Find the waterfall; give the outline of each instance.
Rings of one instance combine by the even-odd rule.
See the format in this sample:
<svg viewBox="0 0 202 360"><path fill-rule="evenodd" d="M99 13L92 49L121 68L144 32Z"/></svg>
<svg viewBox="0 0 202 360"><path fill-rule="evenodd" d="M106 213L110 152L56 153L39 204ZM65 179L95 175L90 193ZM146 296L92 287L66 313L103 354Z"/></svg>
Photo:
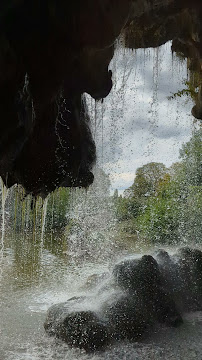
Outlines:
<svg viewBox="0 0 202 360"><path fill-rule="evenodd" d="M184 253L179 256L173 242L171 248L168 244L168 235L173 239L175 229L172 225L172 215L178 217L178 203L182 204L187 217L179 217L180 225L177 234L182 233L185 239L184 243L196 247L195 238L200 236L201 191L194 183L190 192L177 194L177 186L166 188L179 164L170 165L178 160L179 148L190 139L192 126L188 115L186 118L186 105L183 98L167 102L170 91L177 92L180 83L178 73L179 68L181 77L186 76L186 65L183 60L180 68L175 56L173 62L169 44L155 51L151 49L134 51L123 48L119 41L113 60L110 65L113 73L114 88L106 99L96 102L86 94L93 135L97 145L97 163L93 170L95 181L88 189L75 189L59 188L45 199L28 196L21 186L14 186L8 191L2 181L2 216L1 251L3 255L0 268L0 330L4 354L0 348L0 356L1 360L54 359L90 360L92 357L123 360L122 358L143 360L153 358L159 360L163 358L191 358L192 354L200 346L201 324L201 311L182 315L186 325L179 330L161 327L154 330L148 341L147 336L139 343L124 338L123 332L132 330L135 322L128 322L132 317L130 311L126 321L121 319L132 300L136 301L139 288L145 288L145 309L150 300L147 291L151 286L144 286L151 272L151 264L147 263L146 269L138 279L143 287L133 284L133 269L146 260L150 259L153 270L157 256L155 250L158 246L165 226L166 233L165 242L159 245L168 251L166 259L165 251L160 250L160 255L165 257L157 260L161 275L165 276L165 293L159 290L159 297L166 306L167 283L171 281L171 290L178 291L178 287L183 290L180 294L180 306L188 294L189 305L197 306L195 284L186 281L187 274L184 270ZM49 338L44 335L43 326L46 310L53 305L66 302L70 298L74 305L84 306L84 315L90 310L102 318L101 327L109 315L119 320L120 329L116 327L113 332L118 341L101 353L91 354L80 352L54 338ZM155 181L158 191L152 197L149 191L137 200L132 194L131 187L137 177L136 170L146 164L165 161L166 177L160 176L160 182ZM132 316L139 307L143 311L138 319L144 318L149 313L141 308L143 302L137 302L132 310ZM193 264L200 265L200 260L188 265L193 266L192 273L196 276L198 288L201 281ZM190 160L187 164L187 175L195 170L195 161ZM152 304L158 310L158 296ZM189 338L194 348L188 349L187 344ZM197 138L196 147L200 146L199 134ZM191 259L198 257L196 249L196 254L191 254ZM178 134L181 130L183 135L179 141ZM171 266L166 262L170 256ZM202 349L199 348L199 355L201 359ZM157 315L152 312L151 319ZM189 256L189 249L184 250ZM196 205L193 211L193 200ZM193 242L187 241L188 236ZM180 236L176 238L179 244Z"/></svg>

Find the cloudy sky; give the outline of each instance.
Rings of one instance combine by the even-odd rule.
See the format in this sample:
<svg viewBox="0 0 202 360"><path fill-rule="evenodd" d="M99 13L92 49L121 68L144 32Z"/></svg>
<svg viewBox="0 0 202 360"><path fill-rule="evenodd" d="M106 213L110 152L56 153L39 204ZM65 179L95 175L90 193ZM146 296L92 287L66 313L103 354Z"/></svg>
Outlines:
<svg viewBox="0 0 202 360"><path fill-rule="evenodd" d="M179 61L171 52L171 42L157 49L140 50L134 51L118 48L110 67L113 72L114 87L103 104L90 100L90 109L93 120L92 129L96 140L98 156L98 163L110 176L112 189L118 189L120 194L133 183L135 173L137 168L152 161L161 162L168 166L179 160L179 150L183 143L188 141L194 128L193 118L191 114L192 102L185 96L168 101L168 96L186 87L183 83L187 78L186 62Z"/></svg>

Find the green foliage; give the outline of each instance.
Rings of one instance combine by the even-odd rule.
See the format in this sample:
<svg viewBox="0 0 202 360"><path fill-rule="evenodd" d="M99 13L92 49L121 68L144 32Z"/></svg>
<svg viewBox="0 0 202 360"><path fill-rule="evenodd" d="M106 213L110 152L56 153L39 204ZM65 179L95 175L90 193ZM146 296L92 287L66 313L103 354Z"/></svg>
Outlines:
<svg viewBox="0 0 202 360"><path fill-rule="evenodd" d="M176 99L174 98L185 96L183 95L190 97L195 101L197 99L198 93L198 85L194 84L190 81L185 80L184 83L184 85L187 87L183 89L178 91L178 92L171 94L173 95L168 96L168 100L169 100Z"/></svg>
<svg viewBox="0 0 202 360"><path fill-rule="evenodd" d="M14 185L11 189L9 193L9 197L7 200L9 216L9 223L10 231L19 232L19 233L28 232L32 232L34 227L35 227L37 215L42 216L38 214L41 212L42 203L42 199L35 200L31 195L26 196L24 189L19 185Z"/></svg>
<svg viewBox="0 0 202 360"><path fill-rule="evenodd" d="M185 202L183 211L184 215L183 232L187 239L192 242L201 242L202 238L201 236L202 232L202 186L194 186L189 188L189 193Z"/></svg>
<svg viewBox="0 0 202 360"><path fill-rule="evenodd" d="M146 197L150 196L155 193L156 187L158 183L164 175L166 173L166 169L165 165L161 163L151 162L137 169L136 174L133 185L130 188L131 196L135 198L145 199Z"/></svg>
<svg viewBox="0 0 202 360"><path fill-rule="evenodd" d="M140 212L141 204L139 201L133 198L132 199L128 198L122 198L122 196L118 197L113 196L113 201L115 209L115 213L116 217L119 222L122 221L132 219L138 216L139 212Z"/></svg>
<svg viewBox="0 0 202 360"><path fill-rule="evenodd" d="M145 205L150 197L155 194L157 188L159 183L164 176L166 172L166 168L164 164L152 162L145 165L137 169L135 178L134 182L130 188L126 190L123 197L117 197L116 191L113 197L116 211L116 216L118 221L122 221L134 219L143 211Z"/></svg>
<svg viewBox="0 0 202 360"><path fill-rule="evenodd" d="M183 162L184 170L185 174L185 178L187 185L197 186L201 186L202 184L202 126L200 129L194 132L192 137L189 142L183 145L181 150L180 151L180 156Z"/></svg>
<svg viewBox="0 0 202 360"><path fill-rule="evenodd" d="M49 196L47 208L47 218L46 222L47 226L46 227L53 230L63 230L67 224L67 214L69 210L70 202L70 189L68 188L63 187L56 190L52 193Z"/></svg>
<svg viewBox="0 0 202 360"><path fill-rule="evenodd" d="M145 237L149 237L152 242L167 243L172 243L176 242L179 238L179 223L181 206L180 201L180 189L179 184L172 180L170 180L168 176L167 180L159 186L159 191L157 195L152 197L148 200L147 206L143 214L139 217L137 222L140 230L144 235Z"/></svg>
<svg viewBox="0 0 202 360"><path fill-rule="evenodd" d="M46 210L44 206L45 202L40 197L36 199L30 195L26 196L24 189L20 186L14 185L9 193L9 199L7 199L9 218L9 227L12 234L12 231L20 233L33 233L37 232L40 234L42 227L43 217ZM70 199L70 192L69 188L60 188L51 193L48 197L46 223L46 229L49 229L49 231L58 230L63 230L67 224L67 213L69 209Z"/></svg>
<svg viewBox="0 0 202 360"><path fill-rule="evenodd" d="M123 227L127 233L127 225L130 233L138 233L140 239L148 239L154 243L173 244L182 241L190 241L201 242L202 224L201 218L202 216L202 128L194 132L190 141L183 145L180 151L181 162L173 164L168 170L163 164L153 163L147 164L137 170L133 185L125 191L125 198L116 197L116 208L118 220L123 222Z"/></svg>

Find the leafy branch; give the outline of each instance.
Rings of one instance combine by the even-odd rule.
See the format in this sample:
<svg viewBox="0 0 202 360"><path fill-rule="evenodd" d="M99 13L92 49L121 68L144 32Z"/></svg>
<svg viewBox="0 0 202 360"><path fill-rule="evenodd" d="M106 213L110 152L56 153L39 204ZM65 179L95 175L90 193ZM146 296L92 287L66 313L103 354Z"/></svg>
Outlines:
<svg viewBox="0 0 202 360"><path fill-rule="evenodd" d="M196 87L189 81L184 81L184 83L187 87L175 93L172 93L172 95L168 96L168 100L170 100L174 99L178 97L182 97L184 95L189 96L194 100L196 100L198 93L198 86Z"/></svg>

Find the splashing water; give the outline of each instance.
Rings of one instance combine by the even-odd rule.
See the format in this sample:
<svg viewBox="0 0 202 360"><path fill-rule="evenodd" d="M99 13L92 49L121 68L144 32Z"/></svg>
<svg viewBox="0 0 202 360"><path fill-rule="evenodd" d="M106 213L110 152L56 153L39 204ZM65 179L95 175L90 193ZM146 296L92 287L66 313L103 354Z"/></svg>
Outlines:
<svg viewBox="0 0 202 360"><path fill-rule="evenodd" d="M72 194L71 209L68 216L74 224L67 238L68 243L69 253L74 259L79 258L84 260L90 257L102 261L107 255L108 259L113 250L113 241L112 236L115 224L115 219L109 194L109 185L110 183L108 175L105 174L103 170L99 168L94 168L94 183L87 191L79 189L72 190Z"/></svg>

